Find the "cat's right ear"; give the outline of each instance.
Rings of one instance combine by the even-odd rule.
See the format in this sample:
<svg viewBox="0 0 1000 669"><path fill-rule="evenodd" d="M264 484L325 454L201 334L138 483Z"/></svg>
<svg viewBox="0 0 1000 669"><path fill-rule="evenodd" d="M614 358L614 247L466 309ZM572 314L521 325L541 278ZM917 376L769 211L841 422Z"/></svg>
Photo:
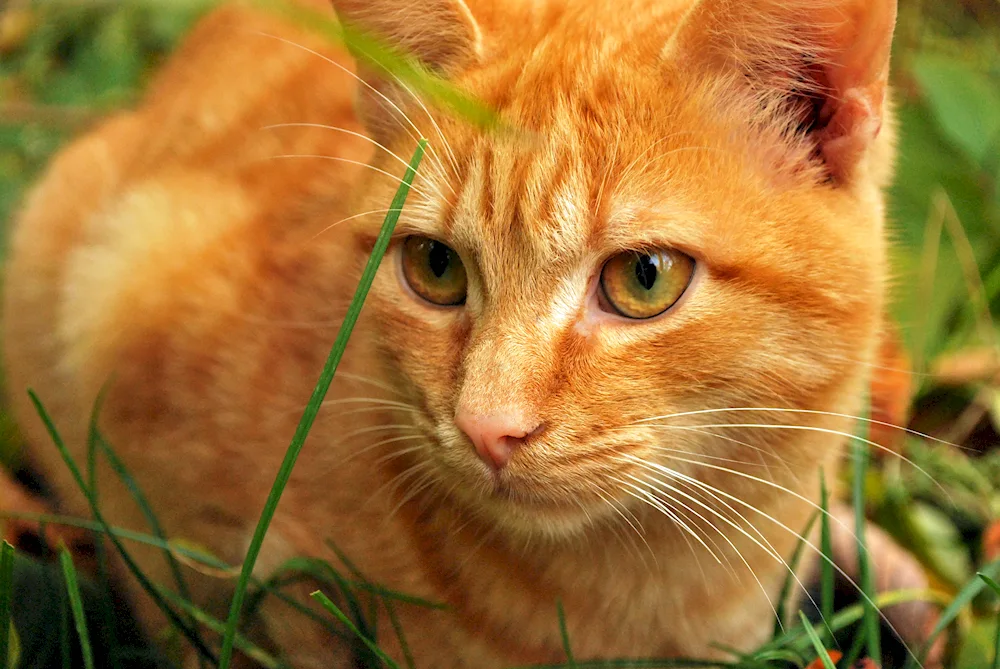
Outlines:
<svg viewBox="0 0 1000 669"><path fill-rule="evenodd" d="M464 0L423 0L418 3L411 0L332 0L339 19L353 29L369 33L388 45L415 59L432 73L448 76L477 61L482 55L482 35L478 24ZM359 110L370 132L383 139L400 128L401 118L393 105L399 106L406 94L392 75L366 63L365 54L357 54L359 73L366 85L359 90Z"/></svg>
<svg viewBox="0 0 1000 669"><path fill-rule="evenodd" d="M754 100L758 109L785 123L812 145L834 183L851 183L859 167L865 164L885 119L889 58L896 13L896 0L701 0L692 7L664 54L705 78L722 82L736 100Z"/></svg>

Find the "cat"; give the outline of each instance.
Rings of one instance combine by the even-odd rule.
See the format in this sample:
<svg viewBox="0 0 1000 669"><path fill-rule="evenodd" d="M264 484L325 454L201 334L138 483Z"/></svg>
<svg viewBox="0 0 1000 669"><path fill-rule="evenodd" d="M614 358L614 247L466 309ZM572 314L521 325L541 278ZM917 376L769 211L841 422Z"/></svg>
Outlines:
<svg viewBox="0 0 1000 669"><path fill-rule="evenodd" d="M88 507L24 392L34 388L77 461L84 462L90 416L100 394L99 427L144 490L168 535L240 564L261 508L419 135L431 143L329 395L282 499L254 572L262 580L295 555L337 560L331 539L371 582L446 605L442 609L395 603L409 651L419 667L498 667L566 661L557 601L576 660L625 657L726 657L720 647L748 650L768 637L787 561L819 498L820 470L831 482L864 396L882 325L887 269L883 190L891 175L894 132L886 84L895 0L424 0L336 0L301 4L381 36L496 111L506 130L486 130L419 100L405 84L363 65L303 28L246 5L223 6L203 20L157 77L144 101L78 139L57 157L16 218L5 282L4 350L12 398L31 444L29 458L55 487L65 512L88 515ZM268 596L247 631L297 667L349 667L356 644ZM108 522L148 533L144 515L112 472L99 470L99 497ZM223 618L234 583L229 576L185 569L196 604ZM167 625L159 610L120 569L145 628L155 636ZM135 545L133 556L155 583L172 582L162 551ZM384 651L401 662L405 651L397 635L382 633ZM383 607L377 629L393 629Z"/></svg>

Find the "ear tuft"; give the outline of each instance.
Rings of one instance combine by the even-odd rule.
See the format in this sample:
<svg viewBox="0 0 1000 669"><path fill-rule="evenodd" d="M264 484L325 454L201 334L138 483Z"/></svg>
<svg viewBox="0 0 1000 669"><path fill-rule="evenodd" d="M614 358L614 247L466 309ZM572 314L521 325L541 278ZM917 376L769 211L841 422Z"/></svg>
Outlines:
<svg viewBox="0 0 1000 669"><path fill-rule="evenodd" d="M745 89L765 106L782 110L788 124L809 136L834 182L849 182L878 135L884 119L890 51L896 13L896 0L702 0L689 12L664 55L694 66L704 74L726 79Z"/></svg>

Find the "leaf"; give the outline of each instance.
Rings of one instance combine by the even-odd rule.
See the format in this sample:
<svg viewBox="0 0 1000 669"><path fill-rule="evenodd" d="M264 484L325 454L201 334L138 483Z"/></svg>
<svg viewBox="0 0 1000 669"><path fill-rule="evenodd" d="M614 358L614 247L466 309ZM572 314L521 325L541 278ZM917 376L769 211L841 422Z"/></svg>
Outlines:
<svg viewBox="0 0 1000 669"><path fill-rule="evenodd" d="M801 623L807 634L817 654L817 660L809 665L808 669L836 669L834 662L840 659L841 653L834 651L828 651L823 645L818 635L812 625L808 620L803 612L799 611ZM838 656L833 658L834 653Z"/></svg>
<svg viewBox="0 0 1000 669"><path fill-rule="evenodd" d="M916 58L913 65L913 72L923 91L930 107L948 139L967 156L981 164L999 148L997 143L1000 133L1000 89L984 75L973 70L966 64L946 56L923 54Z"/></svg>

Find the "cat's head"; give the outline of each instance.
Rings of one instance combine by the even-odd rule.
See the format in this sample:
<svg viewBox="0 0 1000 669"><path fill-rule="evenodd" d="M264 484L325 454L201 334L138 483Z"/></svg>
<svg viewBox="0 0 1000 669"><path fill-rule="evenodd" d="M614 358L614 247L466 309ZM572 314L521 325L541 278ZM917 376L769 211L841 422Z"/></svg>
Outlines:
<svg viewBox="0 0 1000 669"><path fill-rule="evenodd" d="M882 189L892 161L885 83L896 4L893 0L704 0L692 7L670 0L568 0L505 2L446 0L335 0L342 17L397 44L498 112L503 130L483 130L418 101L402 82L373 74L360 105L375 138L385 146L372 177L361 210L386 208L420 134L431 144L368 303L393 380L416 410L410 417L424 437L418 449L406 440L406 462L485 518L512 529L559 536L608 519L621 521L650 510L671 518L682 495L708 495L706 485L746 498L756 476L793 488L836 457L849 420L811 412L856 413L883 306L884 263ZM720 411L754 406L797 411Z"/></svg>

